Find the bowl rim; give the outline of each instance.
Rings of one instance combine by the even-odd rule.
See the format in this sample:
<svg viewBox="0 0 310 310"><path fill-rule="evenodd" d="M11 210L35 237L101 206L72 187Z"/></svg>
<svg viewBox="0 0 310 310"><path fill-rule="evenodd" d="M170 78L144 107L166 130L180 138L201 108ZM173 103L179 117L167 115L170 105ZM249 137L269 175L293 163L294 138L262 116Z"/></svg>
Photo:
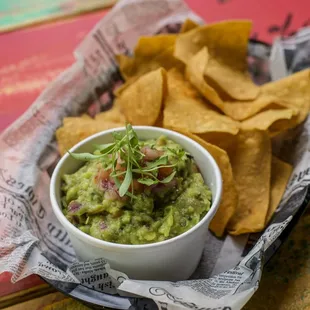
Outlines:
<svg viewBox="0 0 310 310"><path fill-rule="evenodd" d="M153 243L133 245L129 244L120 244L98 239L83 232L72 224L65 216L62 211L61 207L58 203L56 197L56 183L57 177L61 168L70 155L68 152L59 160L52 174L50 185L50 199L53 211L59 221L64 227L65 230L75 235L75 237L93 246L101 248L110 248L116 250L142 250L165 246L186 237L190 235L205 223L211 216L212 219L219 206L222 194L222 178L220 170L215 160L211 154L197 142L190 138L176 131L158 127L148 126L132 126L134 130L148 130L158 132L158 134L163 134L168 133L173 136L177 136L182 139L190 143L195 148L199 150L209 160L210 166L214 170L216 187L215 194L212 198L212 203L210 209L202 219L195 225L183 233L172 238L166 240ZM125 127L119 127L111 129L105 130L90 136L81 141L72 147L69 151L72 152L79 148L83 145L88 143L95 138L111 134L112 132L119 131L124 131ZM168 138L173 140L173 137ZM138 131L137 134L139 136Z"/></svg>

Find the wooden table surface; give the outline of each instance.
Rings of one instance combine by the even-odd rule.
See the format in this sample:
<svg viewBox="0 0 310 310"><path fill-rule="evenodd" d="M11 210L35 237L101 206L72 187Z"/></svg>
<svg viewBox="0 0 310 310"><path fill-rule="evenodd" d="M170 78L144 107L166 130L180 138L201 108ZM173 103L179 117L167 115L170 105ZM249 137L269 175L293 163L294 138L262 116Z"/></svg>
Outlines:
<svg viewBox="0 0 310 310"><path fill-rule="evenodd" d="M6 33L0 34L0 132L4 129L24 112L51 80L74 62L73 50L94 25L106 14L108 10L102 10L93 13ZM261 287L245 309L252 309L310 309L310 256L309 249L310 237L310 214L306 214L302 219L280 252L273 258L264 271ZM252 36L271 44L274 37L281 34L285 35L294 32L301 26L310 24L310 2L306 0L287 1L275 0L250 1L246 0L187 0L188 5L208 22L232 18L248 18L254 21ZM8 309L79 309L80 305L71 299L67 299L60 293L56 293L36 276L32 276L15 284L10 284L10 274L0 274L0 308L18 303ZM0 0L0 18L2 13Z"/></svg>

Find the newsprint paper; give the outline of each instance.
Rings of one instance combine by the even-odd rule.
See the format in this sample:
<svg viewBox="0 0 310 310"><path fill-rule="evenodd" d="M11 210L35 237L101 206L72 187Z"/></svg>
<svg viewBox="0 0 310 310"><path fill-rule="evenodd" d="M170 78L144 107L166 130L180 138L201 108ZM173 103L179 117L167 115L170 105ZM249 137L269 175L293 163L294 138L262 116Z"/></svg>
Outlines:
<svg viewBox="0 0 310 310"><path fill-rule="evenodd" d="M24 114L0 135L0 272L8 271L12 273L12 282L17 281L31 274L37 274L51 281L61 281L65 283L78 283L95 291L126 296L137 296L152 299L159 309L201 309L234 310L241 309L251 297L258 287L265 260L269 259L280 245L282 232L290 228L309 200L310 169L310 119L279 141L274 141L280 156L295 167L281 203L272 221L263 234L234 237L229 236L220 240L209 233L201 262L190 280L178 282L138 281L130 280L126 275L111 269L103 259L82 263L77 261L67 234L53 214L49 198L49 184L52 171L59 159L54 134L65 116L72 116L87 112L93 115L112 106L113 98L113 90L122 83L114 56L121 53L130 54L139 36L167 32L178 32L181 24L188 17L202 24L201 19L196 15L180 0L125 0L119 2L96 26L77 48L75 52L76 62L53 82L47 88ZM310 66L310 29L302 29L292 37L285 39L277 38L271 50L261 45L250 45L249 53L262 75L252 76L259 84L272 79L277 79Z"/></svg>

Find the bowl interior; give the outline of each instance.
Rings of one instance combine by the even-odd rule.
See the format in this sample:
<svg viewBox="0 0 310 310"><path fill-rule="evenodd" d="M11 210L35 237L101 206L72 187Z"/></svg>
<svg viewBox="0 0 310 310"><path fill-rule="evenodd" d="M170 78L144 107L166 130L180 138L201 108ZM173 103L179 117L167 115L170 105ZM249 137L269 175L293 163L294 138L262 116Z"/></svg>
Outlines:
<svg viewBox="0 0 310 310"><path fill-rule="evenodd" d="M194 157L194 159L200 170L205 182L209 187L212 193L212 203L211 208L205 217L211 218L215 213L221 197L222 183L221 175L218 167L212 156L202 147L194 141L176 132L160 128L144 126L133 126L140 140L155 139L164 134L168 138L179 144ZM73 158L67 153L59 162L54 172L51 185L52 195L54 195L58 205L58 209L61 213L56 212L58 217L61 216L69 224L62 213L61 209L61 179L63 174L73 173L83 165L83 162ZM92 136L80 142L69 151L74 152L94 152L94 144L101 144L113 142L112 132L117 131L123 131L125 128L116 128L118 129L109 130ZM60 221L64 224L64 220Z"/></svg>

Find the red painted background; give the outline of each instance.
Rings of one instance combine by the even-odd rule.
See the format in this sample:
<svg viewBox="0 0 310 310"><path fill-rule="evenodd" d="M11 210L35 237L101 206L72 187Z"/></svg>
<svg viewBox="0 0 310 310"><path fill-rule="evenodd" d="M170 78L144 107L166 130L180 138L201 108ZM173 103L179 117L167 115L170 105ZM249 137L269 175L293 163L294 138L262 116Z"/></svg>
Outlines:
<svg viewBox="0 0 310 310"><path fill-rule="evenodd" d="M0 132L25 111L46 85L74 61L72 53L74 49L91 28L104 16L105 11L103 11L65 21L17 31L0 35ZM304 25L310 24L310 0L297 0L293 1L283 0L187 0L189 6L208 22L234 18L247 18L254 21L253 36L259 39L271 43L274 37L281 34L287 35Z"/></svg>
<svg viewBox="0 0 310 310"><path fill-rule="evenodd" d="M26 110L44 87L64 69L74 61L72 51L92 27L105 15L104 11L52 24L17 31L0 35L0 132ZM253 31L253 36L259 39L271 43L274 36L282 34L287 35L294 31L303 25L310 24L310 2L306 0L289 1L285 0L197 0L187 0L189 6L208 22L234 18L247 18L253 20L254 24Z"/></svg>

